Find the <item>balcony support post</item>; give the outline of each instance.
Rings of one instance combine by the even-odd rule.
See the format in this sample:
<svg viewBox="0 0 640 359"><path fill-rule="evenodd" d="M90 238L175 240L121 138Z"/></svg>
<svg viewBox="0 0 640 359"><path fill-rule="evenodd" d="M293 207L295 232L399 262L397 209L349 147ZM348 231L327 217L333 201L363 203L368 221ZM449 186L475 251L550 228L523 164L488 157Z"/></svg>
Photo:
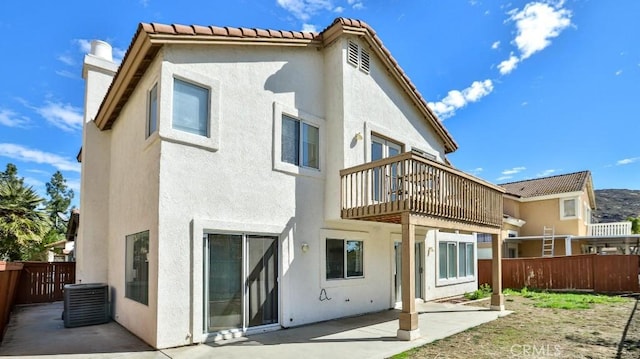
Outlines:
<svg viewBox="0 0 640 359"><path fill-rule="evenodd" d="M492 285L493 293L491 297L490 310L502 311L505 310L504 301L504 296L502 293L502 242L500 232L492 234Z"/></svg>
<svg viewBox="0 0 640 359"><path fill-rule="evenodd" d="M420 337L420 333L418 325L418 315L415 304L415 225L412 221L412 216L408 211L401 214L402 240L401 248L402 256L402 311L399 316L399 329L397 332L397 337L402 340L413 340Z"/></svg>

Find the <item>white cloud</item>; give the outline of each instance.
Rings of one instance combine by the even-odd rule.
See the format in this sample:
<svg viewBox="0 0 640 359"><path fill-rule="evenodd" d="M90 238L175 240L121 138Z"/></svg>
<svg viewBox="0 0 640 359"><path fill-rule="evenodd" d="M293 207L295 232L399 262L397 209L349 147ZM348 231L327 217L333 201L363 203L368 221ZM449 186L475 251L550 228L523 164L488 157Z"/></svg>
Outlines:
<svg viewBox="0 0 640 359"><path fill-rule="evenodd" d="M507 74L514 70L517 66L517 65L520 60L520 59L512 54L511 54L509 59L507 60L502 61L498 66L499 72L503 75Z"/></svg>
<svg viewBox="0 0 640 359"><path fill-rule="evenodd" d="M113 61L116 63L121 63L126 53L126 50L115 47L112 48Z"/></svg>
<svg viewBox="0 0 640 359"><path fill-rule="evenodd" d="M67 70L58 70L54 72L60 76L72 79L80 79L80 78L79 74L74 74L74 73Z"/></svg>
<svg viewBox="0 0 640 359"><path fill-rule="evenodd" d="M317 28L316 25L310 24L305 23L304 25L303 23L302 30L300 31L307 32L317 32Z"/></svg>
<svg viewBox="0 0 640 359"><path fill-rule="evenodd" d="M364 9L364 4L361 2L356 2L356 3L352 5L352 8L356 10L359 10Z"/></svg>
<svg viewBox="0 0 640 359"><path fill-rule="evenodd" d="M281 7L293 14L297 19L304 21L308 21L312 16L320 11L324 10L331 11L334 7L331 0L277 0L277 4Z"/></svg>
<svg viewBox="0 0 640 359"><path fill-rule="evenodd" d="M499 177L495 180L499 181L503 181L509 179L510 179L514 176L503 176Z"/></svg>
<svg viewBox="0 0 640 359"><path fill-rule="evenodd" d="M45 187L45 183L41 181L34 178L28 177L24 177L24 183L30 186L35 187Z"/></svg>
<svg viewBox="0 0 640 359"><path fill-rule="evenodd" d="M139 3L145 8L149 6L150 0L139 0Z"/></svg>
<svg viewBox="0 0 640 359"><path fill-rule="evenodd" d="M8 143L0 143L0 156L1 156L25 162L30 162L50 165L62 171L67 171L80 172L80 164L73 160L65 158L56 154L45 152L35 149L31 149L20 145Z"/></svg>
<svg viewBox="0 0 640 359"><path fill-rule="evenodd" d="M0 125L17 128L25 128L30 122L29 118L22 116L17 115L16 113L10 110L0 109Z"/></svg>
<svg viewBox="0 0 640 359"><path fill-rule="evenodd" d="M61 62L67 65L71 66L75 65L75 61L71 56L67 55L59 55L57 59Z"/></svg>
<svg viewBox="0 0 640 359"><path fill-rule="evenodd" d="M571 25L571 11L563 8L564 1L560 0L555 2L545 1L529 2L522 10L514 9L507 13L510 15L507 21L515 22L517 34L512 43L516 45L520 55L516 56L511 52L509 59L503 61L497 66L502 75L508 74L516 68L518 63L526 59L535 53L544 49L551 44L551 39L559 36L563 30Z"/></svg>
<svg viewBox="0 0 640 359"><path fill-rule="evenodd" d="M477 168L467 171L468 172L473 175L478 175L485 170L481 167L477 167Z"/></svg>
<svg viewBox="0 0 640 359"><path fill-rule="evenodd" d="M529 3L520 11L511 12L510 20L515 21L517 29L517 35L514 41L521 53L521 59L525 59L537 52L542 50L551 44L550 39L557 37L566 28L571 25L571 11L563 8L563 1L559 1L554 3L546 2L533 2Z"/></svg>
<svg viewBox="0 0 640 359"><path fill-rule="evenodd" d="M548 169L536 174L536 177L545 177L549 176L558 171L559 170L553 169Z"/></svg>
<svg viewBox="0 0 640 359"><path fill-rule="evenodd" d="M615 75L618 76L622 74L623 72L623 70L619 70L615 72Z"/></svg>
<svg viewBox="0 0 640 359"><path fill-rule="evenodd" d="M436 102L429 102L428 105L441 119L445 119L454 115L456 110L465 106L471 102L476 102L493 91L493 84L491 80L488 79L483 81L475 81L467 88L461 91L457 90L453 90L449 91L446 97L440 101Z"/></svg>
<svg viewBox="0 0 640 359"><path fill-rule="evenodd" d="M34 109L51 124L65 131L70 132L81 129L82 128L83 120L82 110L69 104L48 102L43 106Z"/></svg>
<svg viewBox="0 0 640 359"><path fill-rule="evenodd" d="M79 46L79 50L83 53L88 54L86 53L90 53L91 49L91 41L86 39L75 39L74 42Z"/></svg>
<svg viewBox="0 0 640 359"><path fill-rule="evenodd" d="M625 165L630 164L635 162L640 161L640 157L636 157L632 158L628 158L620 160L616 162L616 165Z"/></svg>
<svg viewBox="0 0 640 359"><path fill-rule="evenodd" d="M340 6L338 6L332 10L334 11L332 12L338 13L342 13L344 11L344 7Z"/></svg>
<svg viewBox="0 0 640 359"><path fill-rule="evenodd" d="M494 49L498 49L500 45L501 42L500 41L496 41L492 44L491 48Z"/></svg>
<svg viewBox="0 0 640 359"><path fill-rule="evenodd" d="M504 175L513 175L518 173L521 172L526 169L526 167L520 166L518 167L513 167L515 168L505 170L501 172Z"/></svg>
<svg viewBox="0 0 640 359"><path fill-rule="evenodd" d="M67 179L66 182L67 187L73 190L76 194L80 192L80 180L78 179Z"/></svg>

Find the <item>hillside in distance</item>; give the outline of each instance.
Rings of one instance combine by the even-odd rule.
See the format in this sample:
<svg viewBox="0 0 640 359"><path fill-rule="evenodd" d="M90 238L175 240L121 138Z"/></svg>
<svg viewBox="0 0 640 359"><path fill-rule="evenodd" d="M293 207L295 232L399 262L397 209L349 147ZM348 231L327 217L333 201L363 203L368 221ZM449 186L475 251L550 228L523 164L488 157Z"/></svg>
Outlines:
<svg viewBox="0 0 640 359"><path fill-rule="evenodd" d="M640 217L640 190L616 189L602 189L600 190L595 190L596 202L597 209L594 213L594 222L599 223L617 222L624 221L629 217Z"/></svg>

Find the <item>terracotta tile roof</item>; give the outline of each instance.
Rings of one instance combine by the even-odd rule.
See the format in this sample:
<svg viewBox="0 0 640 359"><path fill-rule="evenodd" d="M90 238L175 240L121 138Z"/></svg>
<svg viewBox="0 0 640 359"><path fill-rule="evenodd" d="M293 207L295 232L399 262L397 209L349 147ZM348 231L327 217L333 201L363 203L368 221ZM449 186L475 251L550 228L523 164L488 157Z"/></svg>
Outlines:
<svg viewBox="0 0 640 359"><path fill-rule="evenodd" d="M541 196L580 191L584 189L591 177L590 171L579 172L521 181L502 184L498 185L506 189L507 193L522 198L536 197Z"/></svg>
<svg viewBox="0 0 640 359"><path fill-rule="evenodd" d="M459 147L451 135L428 106L426 101L371 27L363 21L345 18L336 18L333 23L319 33L314 32L292 31L238 27L227 27L149 23L140 23L118 71L96 116L96 123L101 130L110 129L147 68L165 41L174 41L203 42L215 40L228 42L232 41L264 42L277 42L284 45L290 43L315 45L320 47L332 41L337 26L344 32L363 36L389 68L390 72L397 76L398 80L425 116L426 120L431 124L444 142L445 152L449 153L454 151Z"/></svg>

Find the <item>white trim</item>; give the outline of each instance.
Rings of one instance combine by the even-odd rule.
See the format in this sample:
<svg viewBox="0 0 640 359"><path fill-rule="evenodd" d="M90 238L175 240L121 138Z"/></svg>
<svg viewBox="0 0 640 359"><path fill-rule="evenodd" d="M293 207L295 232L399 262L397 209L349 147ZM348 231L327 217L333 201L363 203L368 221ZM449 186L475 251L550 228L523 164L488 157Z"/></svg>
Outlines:
<svg viewBox="0 0 640 359"><path fill-rule="evenodd" d="M585 192L581 191L577 191L573 192L568 192L556 194L540 196L523 198L510 196L510 198L516 199L517 200L521 202L528 202L544 200L551 199L555 199L571 197L579 197Z"/></svg>
<svg viewBox="0 0 640 359"><path fill-rule="evenodd" d="M559 198L560 216L560 220L571 220L581 218L581 205L580 198L578 197L562 197L564 198ZM574 202L574 207L575 215L571 216L566 216L565 213L565 201L570 201L568 200L573 200Z"/></svg>
<svg viewBox="0 0 640 359"><path fill-rule="evenodd" d="M168 62L163 62L161 66L161 74L159 84L159 94L158 101L160 105L158 113L158 132L161 139L168 141L196 147L211 151L216 151L220 149L220 122L221 116L220 87L220 82L202 73L198 73L187 70L178 65ZM172 127L174 79L182 80L207 89L209 92L209 104L208 136L203 136L175 129Z"/></svg>
<svg viewBox="0 0 640 359"><path fill-rule="evenodd" d="M503 218L503 223L509 224L514 226L521 227L525 224L526 224L526 221L513 217L506 217L508 218Z"/></svg>
<svg viewBox="0 0 640 359"><path fill-rule="evenodd" d="M325 121L318 117L298 109L289 107L283 104L274 101L273 104L273 168L274 170L296 175L300 175L318 178L324 178L326 157L325 148ZM319 169L300 166L282 161L282 118L283 114L318 128L319 134Z"/></svg>
<svg viewBox="0 0 640 359"><path fill-rule="evenodd" d="M319 258L320 264L320 268L319 272L320 276L320 284L322 289L328 288L347 287L357 285L366 279L367 273L368 263L373 260L369 254L371 251L366 249L370 238L369 232L331 229L320 229L320 254ZM326 279L326 239L340 239L346 241L363 241L363 277L354 277L339 279Z"/></svg>
<svg viewBox="0 0 640 359"><path fill-rule="evenodd" d="M477 247L476 235L465 235L457 233L437 232L436 234L435 249L435 269L436 287L460 284L465 283L477 281L478 270L477 265ZM440 271L440 242L455 243L456 267L456 274L459 275L459 243L473 243L474 262L474 276L469 276L457 277L452 279L446 278L440 278L439 269Z"/></svg>
<svg viewBox="0 0 640 359"><path fill-rule="evenodd" d="M194 218L191 223L191 272L190 285L191 291L190 326L192 343L206 342L216 337L207 333L204 320L204 265L204 235L210 233L243 233L279 236L279 271L280 276L279 295L279 323L284 324L284 309L282 305L284 295L282 278L288 269L288 260L292 257L293 249L293 239L287 226L268 224L232 222Z"/></svg>

